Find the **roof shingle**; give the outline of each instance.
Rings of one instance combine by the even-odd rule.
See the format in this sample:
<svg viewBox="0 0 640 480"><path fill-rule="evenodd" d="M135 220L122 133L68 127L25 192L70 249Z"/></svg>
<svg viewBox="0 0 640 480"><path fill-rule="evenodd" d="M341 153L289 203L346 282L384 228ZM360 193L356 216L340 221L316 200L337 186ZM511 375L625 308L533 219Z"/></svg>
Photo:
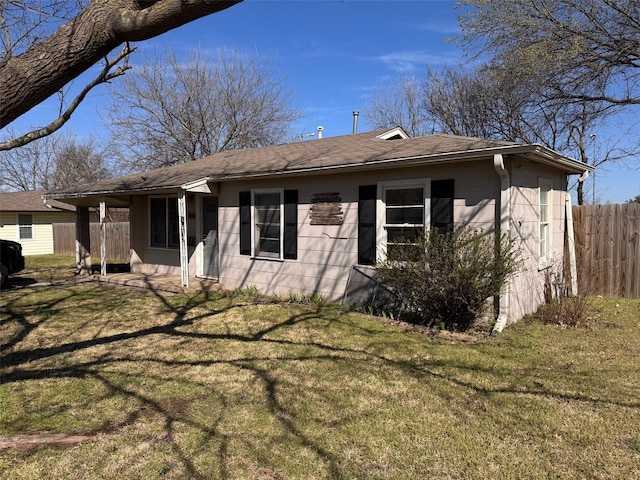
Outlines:
<svg viewBox="0 0 640 480"><path fill-rule="evenodd" d="M42 197L47 192L43 190L33 190L31 191L26 191L6 193L0 193L0 211L25 212L71 212L75 211L75 207L65 203L54 200L48 200L46 205Z"/></svg>
<svg viewBox="0 0 640 480"><path fill-rule="evenodd" d="M154 190L179 187L186 183L205 178L216 181L280 174L309 174L344 168L363 168L392 163L430 162L437 161L458 161L465 158L471 159L491 155L493 151L509 150L521 147L530 152L539 151L541 155L554 156L567 162L557 164L571 173L579 173L576 162L538 145L527 145L511 142L439 134L423 137L385 140L379 137L389 130L377 130L371 132L319 139L302 142L248 149L224 151L199 160L145 172L52 192L53 198Z"/></svg>

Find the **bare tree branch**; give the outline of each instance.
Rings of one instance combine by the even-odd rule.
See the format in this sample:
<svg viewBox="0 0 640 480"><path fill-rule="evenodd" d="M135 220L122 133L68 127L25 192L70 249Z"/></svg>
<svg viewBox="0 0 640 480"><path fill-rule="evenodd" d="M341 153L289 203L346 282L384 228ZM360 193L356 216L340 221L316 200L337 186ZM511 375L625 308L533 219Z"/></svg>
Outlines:
<svg viewBox="0 0 640 480"><path fill-rule="evenodd" d="M69 105L67 109L56 119L47 126L43 128L39 128L21 136L0 143L0 151L21 147L31 142L51 134L61 128L71 117L73 113L92 89L98 85L109 82L112 79L122 75L131 68L128 64L128 57L136 49L131 47L126 43L122 51L115 57L111 60L105 58L105 64L99 75L94 78L94 80L87 84ZM126 62L111 73L111 71L123 58Z"/></svg>
<svg viewBox="0 0 640 480"><path fill-rule="evenodd" d="M119 45L126 42L146 40L196 19L226 9L242 0L213 1L208 0L92 0L78 15L44 40L34 44L21 54L14 57L8 56L0 66L0 129L59 90L66 84L103 58Z"/></svg>

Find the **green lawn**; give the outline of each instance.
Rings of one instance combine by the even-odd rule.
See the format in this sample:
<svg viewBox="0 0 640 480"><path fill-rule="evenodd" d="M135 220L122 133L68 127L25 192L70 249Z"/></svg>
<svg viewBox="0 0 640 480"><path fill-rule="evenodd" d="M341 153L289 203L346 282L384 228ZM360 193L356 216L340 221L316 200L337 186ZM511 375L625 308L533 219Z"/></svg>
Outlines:
<svg viewBox="0 0 640 480"><path fill-rule="evenodd" d="M0 390L0 436L39 432L85 434L94 439L68 448L7 449L0 451L0 478L23 479L99 478L294 479L567 478L625 479L640 478L640 301L593 299L600 312L586 327L562 328L527 319L505 329L502 335L463 342L416 333L371 317L342 311L339 307L257 303L248 299L223 297L218 294L162 296L138 291L85 284L31 287L0 292L1 385Z"/></svg>

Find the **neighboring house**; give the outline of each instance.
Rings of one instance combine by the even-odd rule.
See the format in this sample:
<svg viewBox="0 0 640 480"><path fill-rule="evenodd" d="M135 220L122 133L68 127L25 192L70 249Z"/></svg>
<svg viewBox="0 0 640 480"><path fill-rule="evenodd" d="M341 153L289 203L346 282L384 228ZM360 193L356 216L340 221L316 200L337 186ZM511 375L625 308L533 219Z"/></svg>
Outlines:
<svg viewBox="0 0 640 480"><path fill-rule="evenodd" d="M275 146L221 152L200 160L56 192L49 197L78 206L80 219L91 206L130 206L131 238L131 268L133 272L178 274L186 285L191 277L214 277L227 289L253 285L266 294L319 293L329 300L342 299L352 266L370 267L390 249L401 248L396 239L411 230L440 226L466 224L487 230L509 231L522 240L523 269L500 298L500 322L504 324L534 310L543 300L544 273L550 269L561 270L565 243L565 208L568 174L579 174L582 182L592 168L541 146L445 135L410 138L399 128ZM81 244L86 243L86 226L76 233Z"/></svg>
<svg viewBox="0 0 640 480"><path fill-rule="evenodd" d="M76 218L75 207L68 204L53 200L43 201L43 195L47 192L40 190L9 193L0 193L0 238L15 241L22 243L23 255L54 254L53 224L60 223L74 223Z"/></svg>

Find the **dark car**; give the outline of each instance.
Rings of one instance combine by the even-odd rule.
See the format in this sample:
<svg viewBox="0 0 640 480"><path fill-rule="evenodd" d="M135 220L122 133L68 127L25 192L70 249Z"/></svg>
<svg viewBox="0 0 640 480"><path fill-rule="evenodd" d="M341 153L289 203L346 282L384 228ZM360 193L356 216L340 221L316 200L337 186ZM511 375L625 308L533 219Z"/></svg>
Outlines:
<svg viewBox="0 0 640 480"><path fill-rule="evenodd" d="M8 276L24 269L25 265L25 260L22 254L22 245L18 242L7 240L0 240L0 288L4 288L6 284Z"/></svg>

